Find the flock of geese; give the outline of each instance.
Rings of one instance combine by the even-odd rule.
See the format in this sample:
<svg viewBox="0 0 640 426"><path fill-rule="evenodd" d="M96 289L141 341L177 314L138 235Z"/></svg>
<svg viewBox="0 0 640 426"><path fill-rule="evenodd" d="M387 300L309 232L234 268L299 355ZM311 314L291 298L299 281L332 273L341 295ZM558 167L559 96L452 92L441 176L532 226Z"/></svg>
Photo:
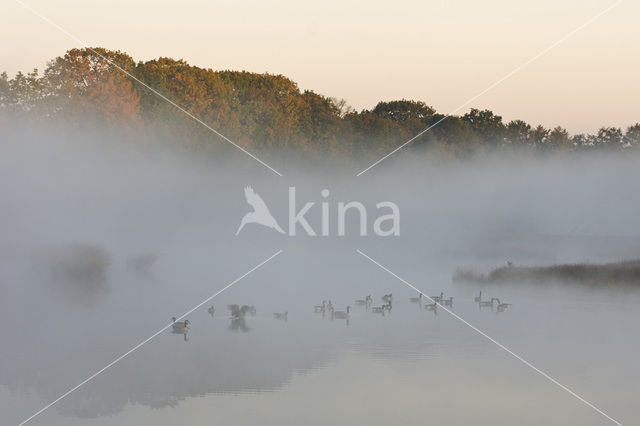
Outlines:
<svg viewBox="0 0 640 426"><path fill-rule="evenodd" d="M231 325L229 329L248 331L244 317L256 315L256 307L249 305L230 304L226 306L230 312ZM391 312L393 303L393 295L389 293L380 297L381 303L373 307L374 299L370 294L363 299L354 300L354 306L364 307L366 311L383 316ZM422 308L437 315L439 306L453 308L454 297L445 298L444 292L434 296L430 296L431 303L423 304L424 296L420 291L417 297L410 297L409 302L417 304ZM328 314L331 320L337 319L346 321L348 326L351 313L351 306L347 305L345 310L336 310L331 300L325 301L313 307L315 313L320 314L324 317ZM498 312L503 312L513 304L501 302L499 298L493 297L487 300L483 300L482 291L474 299L480 309L484 307L496 308ZM187 335L190 328L190 320L178 321L173 316L172 321L172 333L184 335L184 340L188 340ZM273 313L273 319L288 321L288 311ZM215 308L212 304L208 309L208 313L213 317L215 313Z"/></svg>

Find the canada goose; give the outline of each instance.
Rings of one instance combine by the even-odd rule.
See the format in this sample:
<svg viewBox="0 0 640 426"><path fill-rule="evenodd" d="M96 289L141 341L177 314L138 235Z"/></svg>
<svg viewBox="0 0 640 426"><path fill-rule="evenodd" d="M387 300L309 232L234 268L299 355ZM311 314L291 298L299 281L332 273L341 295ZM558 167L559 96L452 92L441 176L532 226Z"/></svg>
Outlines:
<svg viewBox="0 0 640 426"><path fill-rule="evenodd" d="M498 312L502 312L509 307L513 305L509 303L501 303L501 302L498 298L494 298L491 300L496 300L497 302L497 308Z"/></svg>
<svg viewBox="0 0 640 426"><path fill-rule="evenodd" d="M365 297L365 299L361 299L355 300L355 302L354 303L359 306L364 306L369 307L373 300L370 294Z"/></svg>
<svg viewBox="0 0 640 426"><path fill-rule="evenodd" d="M346 306L346 311L332 311L332 318L344 319L348 319L350 314L350 306Z"/></svg>
<svg viewBox="0 0 640 426"><path fill-rule="evenodd" d="M383 295L382 297L382 301L387 302L387 303L391 301L392 299L392 295L391 293L389 294Z"/></svg>
<svg viewBox="0 0 640 426"><path fill-rule="evenodd" d="M330 299L327 305L327 310L333 311L334 309L333 305L331 301Z"/></svg>
<svg viewBox="0 0 640 426"><path fill-rule="evenodd" d="M482 299L482 292L480 289L479 294L476 298L475 296L474 300L476 302L480 302Z"/></svg>
<svg viewBox="0 0 640 426"><path fill-rule="evenodd" d="M384 312L386 308L386 305L382 305L384 306L380 306L372 307L371 310L372 313L381 313L384 317Z"/></svg>
<svg viewBox="0 0 640 426"><path fill-rule="evenodd" d="M172 317L172 332L175 333L186 334L189 329L189 327L190 321L188 320L177 322L175 317Z"/></svg>
<svg viewBox="0 0 640 426"><path fill-rule="evenodd" d="M256 312L256 308L252 305L251 306L245 305L244 305L240 308L245 314L247 313L251 316L255 316L257 311Z"/></svg>
<svg viewBox="0 0 640 426"><path fill-rule="evenodd" d="M420 292L418 297L412 297L408 300L413 303L420 303L422 299L423 294L421 293Z"/></svg>
<svg viewBox="0 0 640 426"><path fill-rule="evenodd" d="M444 293L442 291L439 296L431 296L431 298L434 302L438 303L442 301L444 297Z"/></svg>
<svg viewBox="0 0 640 426"><path fill-rule="evenodd" d="M248 313L251 317L256 315L256 310L254 306L250 306L246 305L240 306L236 304L231 304L227 306L231 313L232 318L244 318Z"/></svg>
<svg viewBox="0 0 640 426"><path fill-rule="evenodd" d="M444 306L448 306L452 307L453 305L453 299L455 299L451 296L449 299L445 299L441 301L441 304Z"/></svg>
<svg viewBox="0 0 640 426"><path fill-rule="evenodd" d="M434 303L424 305L424 307L426 310L430 310L433 311L437 310L437 302L432 302Z"/></svg>
<svg viewBox="0 0 640 426"><path fill-rule="evenodd" d="M491 301L484 301L480 300L478 303L480 308L481 307L493 307L494 301L494 299L489 300Z"/></svg>
<svg viewBox="0 0 640 426"><path fill-rule="evenodd" d="M314 308L314 312L317 313L324 313L326 308L326 301L324 301L323 300L322 305L315 305Z"/></svg>
<svg viewBox="0 0 640 426"><path fill-rule="evenodd" d="M214 315L215 310L214 305L213 305L208 308L208 312L211 316L215 316Z"/></svg>
<svg viewBox="0 0 640 426"><path fill-rule="evenodd" d="M288 313L286 310L284 313L274 313L273 315L275 319L281 319L285 321L287 321Z"/></svg>

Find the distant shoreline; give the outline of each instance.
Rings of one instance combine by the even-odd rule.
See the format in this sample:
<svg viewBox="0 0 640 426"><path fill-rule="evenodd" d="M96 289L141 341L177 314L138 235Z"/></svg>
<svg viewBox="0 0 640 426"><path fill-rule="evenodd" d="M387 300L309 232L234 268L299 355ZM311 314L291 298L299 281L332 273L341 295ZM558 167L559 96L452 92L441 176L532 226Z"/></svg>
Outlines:
<svg viewBox="0 0 640 426"><path fill-rule="evenodd" d="M622 285L633 286L640 286L640 260L631 260L612 263L600 264L585 263L569 264L561 264L545 266L519 266L511 265L495 268L486 273L481 273L468 269L457 269L454 273L452 278L453 282L483 283L504 283L508 282L547 283L555 282L560 283L569 283L593 286L618 286Z"/></svg>

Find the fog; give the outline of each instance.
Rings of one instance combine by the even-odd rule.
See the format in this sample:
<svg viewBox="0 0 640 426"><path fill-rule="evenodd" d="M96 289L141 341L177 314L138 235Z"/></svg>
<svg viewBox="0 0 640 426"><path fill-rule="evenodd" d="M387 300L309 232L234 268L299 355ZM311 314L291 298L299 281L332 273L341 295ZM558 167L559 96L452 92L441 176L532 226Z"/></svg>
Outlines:
<svg viewBox="0 0 640 426"><path fill-rule="evenodd" d="M206 424L228 422L239 424L323 424L328 422L424 424L426 418L438 424L605 424L609 421L444 311L431 313L408 301L416 292L355 251L359 249L428 295L454 296L453 311L623 423L640 415L635 398L640 372L637 365L640 291L627 288L583 288L578 285L453 285L450 278L457 266L484 270L510 262L520 265L615 261L640 258L639 202L640 172L636 156L604 154L529 157L513 154L452 161L424 153L405 152L356 177L368 164L299 163L273 155L266 161L285 175L277 175L235 149L213 159L172 152L159 140L157 148L130 147L103 134L72 135L34 129L2 132L0 151L0 319L6 332L0 350L0 411L4 424L17 424L168 324L282 249L281 253L187 316L192 325L185 338L168 329L31 421L32 424ZM299 225L295 237L250 223L236 236L242 217L251 210L243 194L247 185L262 197L279 224L288 232L289 187L295 187L297 211L307 202L315 203L305 218L319 235L322 221L321 202L327 202L330 235L311 237ZM102 276L53 271L52 262L95 248ZM385 212L375 206L382 201L394 202L400 210L400 236L375 236L372 222ZM366 208L368 236L360 236L358 215L348 212L345 236L337 236L338 202L360 201ZM514 304L507 312L479 308L473 300L479 290ZM353 304L371 293L376 307L387 293L393 293L393 309L383 316ZM227 304L254 305L257 313L240 324L231 320ZM313 312L324 301L332 301L338 311L352 306L348 321ZM148 270L131 268L131 260L144 253L156 258ZM287 311L287 321L275 319L273 313Z"/></svg>

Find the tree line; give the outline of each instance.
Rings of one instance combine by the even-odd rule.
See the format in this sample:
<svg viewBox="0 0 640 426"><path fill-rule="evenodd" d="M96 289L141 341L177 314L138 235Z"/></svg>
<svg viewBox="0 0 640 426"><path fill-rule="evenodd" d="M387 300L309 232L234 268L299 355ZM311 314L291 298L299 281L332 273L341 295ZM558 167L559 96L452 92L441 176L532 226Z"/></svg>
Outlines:
<svg viewBox="0 0 640 426"><path fill-rule="evenodd" d="M49 62L43 72L18 73L10 79L5 71L0 76L0 121L22 120L31 123L54 122L80 128L100 125L141 135L169 138L187 149L204 151L221 143L221 139L158 96L164 96L238 144L256 151L273 149L306 151L334 156L380 155L388 152L442 119L444 115L422 101L400 100L379 103L371 110L356 111L341 100L324 96L309 90L302 91L295 82L282 75L252 73L243 71L216 71L193 66L184 61L165 58L137 62L126 53L99 48L70 50ZM482 150L514 148L536 151L617 150L637 149L640 144L640 122L626 128L602 127L594 134L571 134L560 126L550 129L541 125L533 126L521 120L503 121L502 117L489 110L472 109L464 115L450 116L411 143L411 147L435 149L453 157L464 157Z"/></svg>

